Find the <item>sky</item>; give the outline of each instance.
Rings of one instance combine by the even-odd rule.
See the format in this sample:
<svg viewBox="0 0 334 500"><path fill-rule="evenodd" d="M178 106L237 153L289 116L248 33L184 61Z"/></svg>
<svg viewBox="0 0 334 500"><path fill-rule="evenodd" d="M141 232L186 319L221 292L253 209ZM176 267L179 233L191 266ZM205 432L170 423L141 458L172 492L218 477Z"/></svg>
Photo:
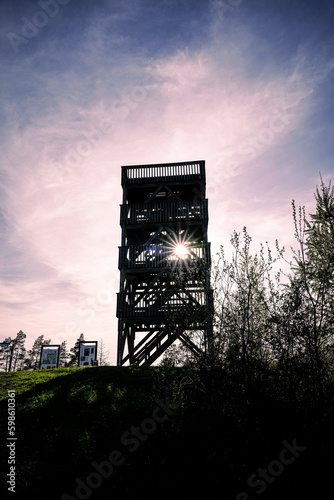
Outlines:
<svg viewBox="0 0 334 500"><path fill-rule="evenodd" d="M27 334L27 349L40 334L56 345L67 339L69 349L83 332L86 340L104 340L111 364L116 364L117 335L116 296L119 287L118 248L120 244L119 207L122 201L121 165L205 160L209 206L209 238L214 256L222 245L229 251L231 234L247 226L254 248L267 241L274 250L276 240L288 249L295 245L291 201L305 206L308 213L314 210L314 192L322 174L325 183L334 178L334 2L330 0L229 0L221 1L177 0L2 0L0 4L0 142L0 341L22 330Z"/></svg>

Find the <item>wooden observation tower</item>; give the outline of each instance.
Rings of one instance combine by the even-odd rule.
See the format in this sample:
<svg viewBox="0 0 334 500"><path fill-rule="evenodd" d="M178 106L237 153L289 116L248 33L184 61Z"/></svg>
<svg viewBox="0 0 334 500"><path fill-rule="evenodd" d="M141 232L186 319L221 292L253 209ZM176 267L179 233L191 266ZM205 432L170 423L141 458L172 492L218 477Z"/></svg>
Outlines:
<svg viewBox="0 0 334 500"><path fill-rule="evenodd" d="M200 161L130 166L122 166L123 205L121 205L120 222L122 230L122 240L119 249L120 288L117 298L118 336L118 346L117 365L151 365L177 339L188 345L191 349L199 351L199 347L189 339L187 332L201 329L207 331L207 339L211 339L211 297L209 272L210 262L210 244L207 240L208 214L208 201L205 197L205 161Z"/></svg>

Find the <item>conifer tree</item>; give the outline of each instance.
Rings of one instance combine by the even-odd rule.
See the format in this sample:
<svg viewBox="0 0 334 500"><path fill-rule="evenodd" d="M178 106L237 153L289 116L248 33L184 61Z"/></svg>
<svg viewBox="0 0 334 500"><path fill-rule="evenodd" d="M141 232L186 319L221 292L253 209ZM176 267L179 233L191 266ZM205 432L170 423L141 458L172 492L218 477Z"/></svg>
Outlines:
<svg viewBox="0 0 334 500"><path fill-rule="evenodd" d="M40 335L34 342L32 348L28 353L27 361L26 363L29 368L34 369L39 369L40 367L40 361L41 349L43 345L48 345L51 343L51 339L46 340L44 339L44 335Z"/></svg>
<svg viewBox="0 0 334 500"><path fill-rule="evenodd" d="M2 343L7 344L8 344L8 347L1 347L0 350L0 369L5 370L3 371L8 371L11 353L11 347L12 349L11 341L12 341L11 337L8 337L4 339Z"/></svg>
<svg viewBox="0 0 334 500"><path fill-rule="evenodd" d="M316 188L315 198L316 202L316 210L314 214L310 214L308 219L305 214L305 207L299 207L298 214L294 203L292 203L296 238L299 244L299 251L295 253L295 264L294 268L293 285L298 292L300 300L299 310L302 311L303 328L300 336L306 360L310 363L313 381L320 395L322 394L328 353L333 347L334 322L333 317L334 305L334 191L330 183L326 187L321 177L321 186Z"/></svg>
<svg viewBox="0 0 334 500"><path fill-rule="evenodd" d="M26 335L21 329L17 334L16 338L13 341L13 353L11 369L13 371L15 371L23 368L23 363L26 353L25 345Z"/></svg>
<svg viewBox="0 0 334 500"><path fill-rule="evenodd" d="M70 350L70 355L69 366L78 366L79 348L80 342L83 341L84 341L84 335L85 334L81 333L74 346Z"/></svg>
<svg viewBox="0 0 334 500"><path fill-rule="evenodd" d="M100 339L100 341L98 344L98 350L97 357L99 365L100 366L106 366L109 364L108 361L108 357L110 353L110 351L106 349L103 339Z"/></svg>
<svg viewBox="0 0 334 500"><path fill-rule="evenodd" d="M61 343L59 357L59 366L66 367L68 364L68 360L70 355L67 349L67 340L66 340Z"/></svg>

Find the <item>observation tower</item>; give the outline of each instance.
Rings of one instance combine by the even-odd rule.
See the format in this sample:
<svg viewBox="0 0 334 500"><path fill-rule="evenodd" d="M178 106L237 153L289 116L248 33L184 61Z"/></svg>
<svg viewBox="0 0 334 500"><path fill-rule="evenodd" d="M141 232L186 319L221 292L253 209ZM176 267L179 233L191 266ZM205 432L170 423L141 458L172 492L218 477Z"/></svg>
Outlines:
<svg viewBox="0 0 334 500"><path fill-rule="evenodd" d="M128 166L122 166L122 176L123 200L120 210L120 223L122 231L119 253L120 287L117 296L118 344L117 365L150 365L159 358L168 347L177 339L184 343L192 350L201 352L200 348L188 337L191 330L205 330L208 343L212 337L211 315L212 297L209 272L210 264L210 244L207 240L208 218L208 201L205 197L206 180L205 175L205 162L201 161Z"/></svg>

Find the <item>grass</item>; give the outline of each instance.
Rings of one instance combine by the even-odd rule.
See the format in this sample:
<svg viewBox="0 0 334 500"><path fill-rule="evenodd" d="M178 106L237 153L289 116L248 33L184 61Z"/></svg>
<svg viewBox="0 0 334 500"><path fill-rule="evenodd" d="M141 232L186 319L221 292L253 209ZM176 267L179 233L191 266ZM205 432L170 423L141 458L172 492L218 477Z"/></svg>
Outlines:
<svg viewBox="0 0 334 500"><path fill-rule="evenodd" d="M130 427L150 415L155 405L154 401L155 397L164 396L158 369L127 367L93 367L91 368L61 368L53 370L38 370L31 372L18 372L4 373L0 375L0 403L1 421L6 422L7 399L8 390L15 391L16 399L17 460L20 473L17 479L18 490L22 492L27 488L37 499L49 482L56 483L55 488L59 499L64 490L75 487L75 478L88 471L94 459L108 457L113 446L119 446L120 436ZM6 427L1 428L2 442L2 450L5 446ZM9 468L3 462L2 470Z"/></svg>
<svg viewBox="0 0 334 500"><path fill-rule="evenodd" d="M34 388L39 384L43 384L53 379L63 376L71 374L73 375L74 371L82 370L82 368L60 368L56 370L43 370L29 371L7 372L0 374L0 400L7 398L7 390L15 390L17 396Z"/></svg>
<svg viewBox="0 0 334 500"><path fill-rule="evenodd" d="M132 500L164 498L202 498L235 500L240 492L245 491L250 500L258 497L254 488L251 492L246 479L260 467L265 467L281 453L283 440L290 442L294 439L307 450L261 495L261 500L284 498L302 498L311 491L309 482L314 478L315 488L314 498L321 498L326 479L330 479L330 464L324 456L334 451L333 420L334 397L326 403L326 408L307 407L307 400L296 407L277 398L268 380L268 387L261 387L253 394L245 394L222 372L215 381L214 394L199 390L182 369L168 369L160 367L93 367L89 368L64 368L0 374L0 393L1 451L6 450L7 428L7 390L16 392L16 427L17 435L16 460L16 500L23 498L72 500L81 496L81 500L106 500L121 499ZM100 487L88 494L82 490L76 492L80 478L83 482L95 470L92 464L107 461L112 450L118 450L125 460ZM168 396L175 405L171 415L151 432L152 416L159 397L163 401ZM122 436L142 429L146 425L147 432L131 452L121 439ZM8 470L7 453L2 454L0 460L2 475L5 485Z"/></svg>

